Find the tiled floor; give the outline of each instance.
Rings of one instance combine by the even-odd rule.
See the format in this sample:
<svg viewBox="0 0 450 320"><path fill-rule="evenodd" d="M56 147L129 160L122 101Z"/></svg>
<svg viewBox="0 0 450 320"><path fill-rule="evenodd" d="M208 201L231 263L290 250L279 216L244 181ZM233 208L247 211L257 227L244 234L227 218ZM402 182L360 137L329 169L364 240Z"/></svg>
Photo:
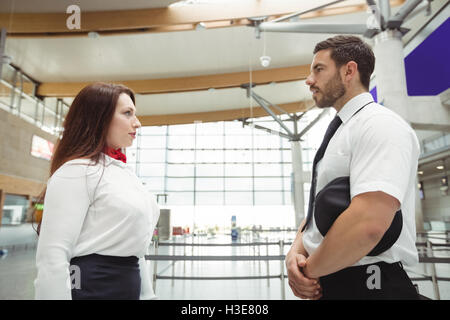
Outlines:
<svg viewBox="0 0 450 320"><path fill-rule="evenodd" d="M245 299L254 300L277 300L282 299L281 279L270 279L269 287L267 279L247 280L175 280L157 279L155 292L160 299L177 299L208 300L212 299L239 300ZM0 228L0 248L7 246L10 248L8 254L0 257L0 299L33 299L34 295L33 282L36 276L35 261L35 248L36 238L30 225L26 225ZM188 276L195 277L218 276L247 276L280 275L280 261L269 261L269 272L267 272L267 263L255 261L177 261L172 269L172 262L166 261L159 261L157 267L157 274L163 276ZM216 255L267 255L266 246L260 247L260 252L252 247L215 247L194 247L194 254L203 256ZM195 243L231 243L229 236L199 236L194 238ZM278 240L280 235L286 239L294 234L260 234L261 238L248 236L240 240L249 242L253 241L258 242L264 241L267 235L271 243ZM434 298L434 294L431 281L417 281L421 294ZM439 281L439 288L441 299L450 299L450 282ZM450 264L436 264L437 276L450 277ZM285 299L292 300L298 299L292 294L286 279L284 289ZM158 254L173 254L173 247L159 246ZM280 255L279 246L269 246L269 255ZM419 264L413 271L425 275L424 264ZM184 255L184 247L175 247L175 255ZM192 255L192 247L186 247L186 255ZM177 242L184 242L182 237L173 239ZM417 273L409 272L410 277L416 277ZM192 238L187 238L187 243L192 243ZM441 252L437 256L449 256ZM285 246L285 254L290 246ZM18 244L12 249L12 244Z"/></svg>

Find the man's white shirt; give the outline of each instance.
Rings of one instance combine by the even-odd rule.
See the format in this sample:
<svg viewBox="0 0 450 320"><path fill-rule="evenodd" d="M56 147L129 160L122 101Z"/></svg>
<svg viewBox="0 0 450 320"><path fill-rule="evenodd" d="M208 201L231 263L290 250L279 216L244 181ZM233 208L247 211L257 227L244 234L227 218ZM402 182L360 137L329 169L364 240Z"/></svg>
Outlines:
<svg viewBox="0 0 450 320"><path fill-rule="evenodd" d="M139 258L141 281L141 299L151 299L156 297L153 292L150 271L144 257L150 244L159 215L159 209L153 195L146 190L133 171L127 164L105 155L105 160L94 166L89 159L76 159L67 162L58 169L48 181L44 204L43 217L36 255L37 277L35 281L35 299L71 299L69 266L71 258L92 254L127 257L125 256L135 256Z"/></svg>
<svg viewBox="0 0 450 320"><path fill-rule="evenodd" d="M377 256L372 257L366 256L353 265L363 265L383 261L390 263L401 261L404 265L412 266L418 263L418 253L416 247L415 206L416 178L420 146L414 130L398 115L387 108L376 103L370 103L357 113L358 110L373 99L370 93L363 93L349 100L337 114L343 122L331 139L323 157L317 164L317 177L316 194L331 181L339 177L350 176L350 187L351 199L360 194L368 192L381 191L394 197L400 202L403 221L401 233L395 244L388 250ZM313 213L312 219L302 237L304 247L310 256L315 251L324 239L317 227Z"/></svg>

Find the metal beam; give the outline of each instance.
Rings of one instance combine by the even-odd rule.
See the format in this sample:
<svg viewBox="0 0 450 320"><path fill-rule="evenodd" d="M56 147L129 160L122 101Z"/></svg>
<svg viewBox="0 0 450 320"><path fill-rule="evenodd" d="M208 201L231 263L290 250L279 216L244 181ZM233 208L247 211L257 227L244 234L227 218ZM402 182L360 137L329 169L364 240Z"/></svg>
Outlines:
<svg viewBox="0 0 450 320"><path fill-rule="evenodd" d="M380 20L380 25L383 31L386 27L386 22L389 21L391 14L391 10L389 0L379 0Z"/></svg>
<svg viewBox="0 0 450 320"><path fill-rule="evenodd" d="M300 15L315 11L322 9L331 5L332 5L345 1L343 0L339 0L337 1L331 2L321 6L311 9L304 11L299 11L289 15L270 21L273 22L278 22L288 20L294 17L296 17Z"/></svg>
<svg viewBox="0 0 450 320"><path fill-rule="evenodd" d="M278 131L271 129L255 124L252 122L245 122L245 120L243 120L243 124L251 126L257 129L265 131L271 134L275 134L281 137L288 138L286 139L291 139L291 136L288 135Z"/></svg>
<svg viewBox="0 0 450 320"><path fill-rule="evenodd" d="M0 80L2 80L2 77L3 63L7 61L4 61L6 55L5 51L5 47L7 32L6 28L2 28L1 30L0 41Z"/></svg>
<svg viewBox="0 0 450 320"><path fill-rule="evenodd" d="M407 16L424 0L408 0L398 11L387 23L387 28L399 28L402 24Z"/></svg>
<svg viewBox="0 0 450 320"><path fill-rule="evenodd" d="M298 136L300 138L313 126L325 115L330 111L328 110L323 110L312 122L308 124L308 126L303 129Z"/></svg>
<svg viewBox="0 0 450 320"><path fill-rule="evenodd" d="M269 113L274 119L288 134L288 135L293 136L293 134L289 129L275 114L266 104L264 100L258 95L251 90L251 88L247 88L247 89L249 93L267 113Z"/></svg>
<svg viewBox="0 0 450 320"><path fill-rule="evenodd" d="M441 124L425 123L419 123L411 122L411 127L416 130L424 130L435 131L450 132L450 125Z"/></svg>
<svg viewBox="0 0 450 320"><path fill-rule="evenodd" d="M266 32L287 32L314 33L320 33L343 34L364 34L367 29L367 24L335 24L315 23L293 22L276 23L272 22L265 22L260 24L259 29Z"/></svg>

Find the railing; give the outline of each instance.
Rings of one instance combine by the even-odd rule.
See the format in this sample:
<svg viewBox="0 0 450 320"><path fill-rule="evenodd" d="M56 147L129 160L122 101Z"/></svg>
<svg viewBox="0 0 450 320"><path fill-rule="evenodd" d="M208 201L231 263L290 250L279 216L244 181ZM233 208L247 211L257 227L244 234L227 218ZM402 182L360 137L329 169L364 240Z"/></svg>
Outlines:
<svg viewBox="0 0 450 320"><path fill-rule="evenodd" d="M431 155L432 154L443 151L449 148L450 148L450 133L444 132L438 134L428 138L422 140L422 157Z"/></svg>
<svg viewBox="0 0 450 320"><path fill-rule="evenodd" d="M23 73L21 70L15 68L10 65L3 65L3 79L0 79L0 91L3 95L0 95L0 108L11 113L49 133L54 135L59 134L64 119L64 115L68 112L69 105L61 99L56 99L55 105L53 110L42 100L35 96L37 84Z"/></svg>
<svg viewBox="0 0 450 320"><path fill-rule="evenodd" d="M172 287L174 284L174 280L254 280L267 279L267 286L270 287L270 279L280 279L281 283L281 299L286 300L285 287L285 283L284 262L285 258L284 251L284 246L293 244L291 242L282 240L275 242L269 242L267 237L265 242L233 243L186 243L186 237L183 243L171 242L154 242L155 253L152 255L146 255L146 259L154 262L153 283L153 287L156 293L156 281L159 279L172 280ZM176 261L266 261L266 275L254 276L211 276L205 277L183 276L174 276L175 268L174 266ZM445 238L437 238L441 240L446 240L447 243L433 243L428 239L424 242L417 242L416 244L419 251L419 263L425 263L431 267L431 275L418 274L416 271L408 270L421 276L411 278L412 281L432 281L435 299L440 300L440 295L438 281L450 281L449 277L437 277L435 263L443 263L450 264L450 257L435 257L432 255L436 248L441 248L442 250L449 251L450 245L446 239L448 239L448 232ZM253 256L246 255L241 256L237 255L217 256L194 255L194 247L214 247L212 246L231 247L253 246L254 252ZM161 246L174 247L184 247L184 251L183 255L158 255L158 248ZM158 273L157 261L172 261L172 264L165 268L161 273L172 266L172 276L164 276ZM280 261L280 273L271 275L269 268L269 261ZM279 255L269 255L269 251L268 247L275 245L279 246ZM266 255L261 255L259 250L260 246L266 246ZM186 255L186 247L192 247L192 256ZM423 247L427 249L425 254L421 253ZM258 255L255 255L256 246L258 249ZM263 230L266 231L277 231L275 230Z"/></svg>
<svg viewBox="0 0 450 320"><path fill-rule="evenodd" d="M163 243L155 242L155 255L146 255L146 259L154 261L153 287L156 291L156 279L172 279L172 287L175 280L240 280L263 279L267 279L267 285L270 286L270 279L281 279L281 291L282 299L285 300L285 286L284 261L285 257L284 253L284 246L292 243L286 243L282 240L275 242L269 242L267 237L265 242L237 243ZM225 277L221 276L207 277L196 277L174 276L174 263L177 261L266 261L267 275L259 276L243 276ZM174 246L192 247L192 252L194 247L203 247L222 246L232 247L253 246L254 248L258 246L258 253L260 253L259 246L263 245L266 246L266 256L257 255L249 256L238 256L234 255L226 256L186 256L186 250L184 251L184 255L158 255L158 246ZM172 276L162 276L157 274L157 261L173 261L172 266ZM274 275L270 275L269 266L269 261L280 261L280 274ZM268 246L278 245L280 254L278 255L268 255L269 251Z"/></svg>

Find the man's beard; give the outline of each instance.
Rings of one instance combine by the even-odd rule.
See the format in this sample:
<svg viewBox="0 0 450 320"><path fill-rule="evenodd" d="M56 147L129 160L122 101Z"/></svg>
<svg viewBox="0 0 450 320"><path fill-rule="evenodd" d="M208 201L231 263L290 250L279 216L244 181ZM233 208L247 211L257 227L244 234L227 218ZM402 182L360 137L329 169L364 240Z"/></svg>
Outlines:
<svg viewBox="0 0 450 320"><path fill-rule="evenodd" d="M323 96L320 100L316 98L316 107L321 108L332 107L338 99L342 97L346 92L345 88L341 80L338 72L336 72L334 77L328 81L325 85L323 90L319 89L319 93Z"/></svg>

